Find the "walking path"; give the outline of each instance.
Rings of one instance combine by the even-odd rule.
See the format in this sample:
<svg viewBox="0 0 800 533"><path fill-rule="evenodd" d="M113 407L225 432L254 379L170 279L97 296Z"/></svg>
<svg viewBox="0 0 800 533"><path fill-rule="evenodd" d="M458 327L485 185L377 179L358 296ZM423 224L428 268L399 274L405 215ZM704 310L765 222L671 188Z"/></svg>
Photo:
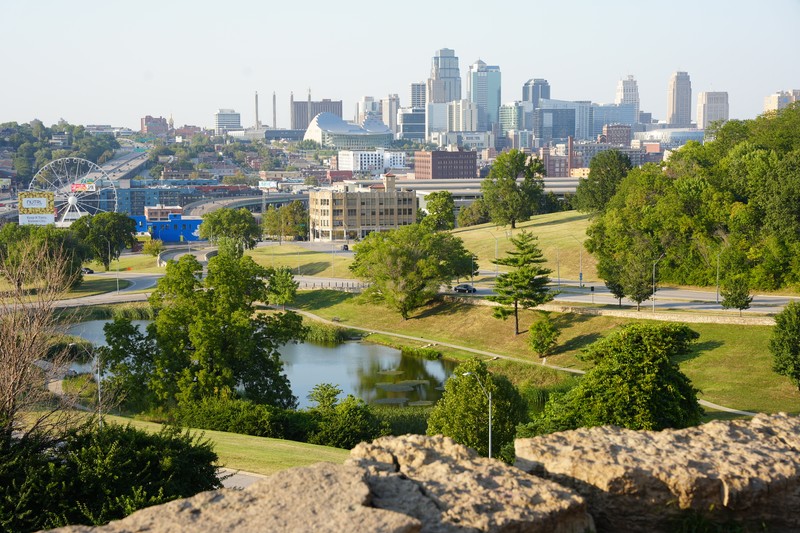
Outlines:
<svg viewBox="0 0 800 533"><path fill-rule="evenodd" d="M394 332L378 330L350 325L348 323L347 328L365 332L379 334L427 343L433 346L444 346L459 350L486 356L495 359L503 359L525 364L535 364L528 360L520 358L492 352L467 347L425 338L407 335ZM697 400L701 405L708 408L729 413L746 416L754 416L758 413L747 411L734 409L703 400ZM323 322L331 325L342 327L342 324L334 321L328 320L317 315L309 312L293 308L292 310L315 320ZM585 374L585 371L579 369L550 365L543 361L540 366L552 369L579 375Z"/></svg>

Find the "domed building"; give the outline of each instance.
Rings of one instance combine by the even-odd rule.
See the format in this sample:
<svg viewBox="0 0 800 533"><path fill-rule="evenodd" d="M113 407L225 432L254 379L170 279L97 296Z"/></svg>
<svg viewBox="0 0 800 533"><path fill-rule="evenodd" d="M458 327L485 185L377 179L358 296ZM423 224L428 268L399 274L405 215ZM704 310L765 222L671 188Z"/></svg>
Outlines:
<svg viewBox="0 0 800 533"><path fill-rule="evenodd" d="M331 113L323 112L314 117L305 133L304 140L313 140L322 146L335 149L352 150L370 149L381 147L388 147L394 138L392 131L378 119L369 115L360 126L345 121L341 118Z"/></svg>

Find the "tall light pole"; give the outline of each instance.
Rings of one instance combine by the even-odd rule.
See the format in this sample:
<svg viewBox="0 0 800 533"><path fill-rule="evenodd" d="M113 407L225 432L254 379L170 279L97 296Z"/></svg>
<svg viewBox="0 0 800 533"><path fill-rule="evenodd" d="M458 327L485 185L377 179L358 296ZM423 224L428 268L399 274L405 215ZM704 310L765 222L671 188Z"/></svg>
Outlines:
<svg viewBox="0 0 800 533"><path fill-rule="evenodd" d="M662 253L657 260L653 262L652 281L652 312L655 313L655 304L656 296L655 298L656 288L656 266L660 260L664 258L665 254L666 253Z"/></svg>
<svg viewBox="0 0 800 533"><path fill-rule="evenodd" d="M100 236L107 242L108 250L109 267L110 267L111 259L111 250L110 241L106 236L102 235ZM119 258L118 260L118 267L116 271L116 291L119 295Z"/></svg>
<svg viewBox="0 0 800 533"><path fill-rule="evenodd" d="M101 405L102 407L101 398L101 382L102 378L101 367L101 361L96 349L93 345L93 350L90 352L85 346L70 342L69 347L80 346L93 360L93 365L96 371L97 375L96 379L97 383L97 398L98 402L97 406L98 416L98 425L101 429L103 426Z"/></svg>
<svg viewBox="0 0 800 533"><path fill-rule="evenodd" d="M491 391L487 391L487 390L481 382L477 375L475 377L476 381L485 395L488 399L489 428L488 441L488 457L491 458L492 456L492 398ZM466 372L461 375L466 376L473 375L473 372Z"/></svg>
<svg viewBox="0 0 800 533"><path fill-rule="evenodd" d="M582 256L583 242L579 240L574 236L570 235L574 240L579 243L580 247L579 248L579 287L581 288L583 287L583 283L582 260Z"/></svg>

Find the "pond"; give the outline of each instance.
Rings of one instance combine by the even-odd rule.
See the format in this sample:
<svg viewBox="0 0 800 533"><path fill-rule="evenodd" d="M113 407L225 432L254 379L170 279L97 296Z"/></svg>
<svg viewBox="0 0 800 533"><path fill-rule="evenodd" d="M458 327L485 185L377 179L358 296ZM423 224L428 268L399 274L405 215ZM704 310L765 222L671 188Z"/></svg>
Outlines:
<svg viewBox="0 0 800 533"><path fill-rule="evenodd" d="M442 392L441 384L449 377L457 363L443 360L432 361L405 356L397 349L364 342L350 341L335 347L329 347L306 343L284 345L280 350L285 372L291 383L293 394L298 397L300 408L311 406L307 396L313 387L320 383L330 383L338 386L347 394L352 394L369 403L384 403L406 405L425 405L440 399ZM105 345L103 329L106 320L94 320L73 325L66 329L66 333L82 337L95 344ZM143 330L149 321L141 320L132 322ZM75 370L88 371L92 365L74 365Z"/></svg>

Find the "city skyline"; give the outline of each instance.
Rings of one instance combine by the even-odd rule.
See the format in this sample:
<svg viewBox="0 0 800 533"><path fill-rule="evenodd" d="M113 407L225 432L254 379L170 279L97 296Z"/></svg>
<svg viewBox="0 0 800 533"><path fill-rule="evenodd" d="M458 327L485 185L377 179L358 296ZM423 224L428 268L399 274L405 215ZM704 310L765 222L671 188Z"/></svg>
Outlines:
<svg viewBox="0 0 800 533"><path fill-rule="evenodd" d="M744 1L671 2L667 5L619 0L601 5L588 0L508 5L477 18L472 7L487 11L487 4L467 1L456 8L413 1L390 8L362 1L347 1L335 5L310 0L302 5L269 5L252 2L237 3L224 12L210 2L140 2L134 5L81 0L68 4L47 0L34 3L15 2L3 8L9 26L0 37L0 56L6 72L0 85L0 122L27 122L37 117L49 126L62 118L75 124L109 124L137 129L143 115L173 117L176 126L188 124L212 128L217 109L235 109L244 127L255 125L254 92L264 96L259 112L262 123L271 124L273 91L277 96L277 126L288 128L290 91L304 99L310 87L314 99L343 100L343 109L352 109L363 95L379 100L398 93L401 106L409 106L410 85L429 78L432 58L439 49L450 48L458 58L462 83L470 65L479 59L499 67L503 75L501 104L521 99L523 83L532 78L548 79L553 99L613 103L619 81L632 74L638 83L641 110L667 121L667 93L671 74L685 70L692 80L692 111L701 92L728 92L731 118L750 119L763 112L764 97L777 91L798 88L800 81L781 54L789 54L795 45L794 26L800 18L800 1L774 0L758 6ZM363 31L352 13L382 12L395 15L381 18L385 31ZM413 39L395 39L396 32L404 33L414 24ZM519 19L519 29L509 24Z"/></svg>

